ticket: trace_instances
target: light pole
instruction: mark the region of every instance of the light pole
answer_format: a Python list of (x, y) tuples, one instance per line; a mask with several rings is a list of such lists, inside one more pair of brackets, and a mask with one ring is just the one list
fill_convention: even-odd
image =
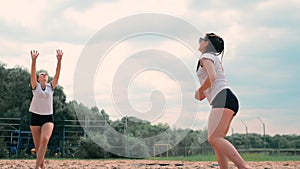
[(260, 122), (261, 122), (263, 126), (263, 130), (264, 144), (264, 150), (266, 150), (266, 142), (265, 129), (265, 123), (258, 117), (257, 117)]
[(249, 145), (248, 134), (248, 128), (246, 124), (245, 124), (243, 120), (241, 120), (241, 121), (245, 127), (246, 131), (246, 137), (247, 145), (247, 149), (249, 149)]
[(245, 127), (246, 131), (246, 135), (248, 135), (248, 128), (242, 119), (241, 121)]
[(233, 139), (234, 135), (233, 137), (234, 133), (234, 129), (235, 128), (231, 127), (231, 140), (233, 144), (234, 138)]

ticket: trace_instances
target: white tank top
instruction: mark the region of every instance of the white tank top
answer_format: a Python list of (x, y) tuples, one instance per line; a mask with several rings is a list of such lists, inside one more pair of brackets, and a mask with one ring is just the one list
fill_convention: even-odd
[[(211, 87), (204, 91), (204, 93), (210, 104), (211, 104), (216, 95), (222, 90), (227, 88), (230, 89), (228, 82), (226, 78), (222, 64), (222, 63), (218, 57), (218, 56), (215, 55), (211, 53), (205, 53), (201, 55), (200, 60), (204, 58), (209, 59), (212, 61), (213, 61), (216, 73), (216, 79), (214, 83)], [(198, 79), (199, 77), (200, 84), (202, 84), (205, 82), (207, 75), (203, 67), (199, 66), (197, 73)]]
[(33, 97), (30, 106), (29, 111), (40, 115), (49, 115), (53, 114), (53, 95), (54, 91), (50, 83), (47, 84), (45, 90), (42, 90), (41, 84), (39, 83), (37, 83), (36, 89), (32, 90), (33, 94)]

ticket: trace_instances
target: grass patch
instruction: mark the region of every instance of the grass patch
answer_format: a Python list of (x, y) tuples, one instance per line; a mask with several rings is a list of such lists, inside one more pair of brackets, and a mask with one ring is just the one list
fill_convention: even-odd
[[(300, 161), (300, 156), (283, 156), (273, 155), (259, 154), (249, 153), (245, 153), (240, 155), (247, 161), (280, 161)], [(147, 158), (150, 160), (163, 160), (180, 161), (216, 161), (216, 159), (214, 155), (208, 155), (204, 156), (205, 155), (201, 156), (183, 157), (157, 157)]]
[(248, 153), (250, 154), (242, 154), (242, 157), (247, 161), (300, 161), (300, 156), (298, 155), (299, 156), (294, 156), (290, 155), (292, 156), (285, 155), (281, 156), (277, 155), (272, 155), (260, 154), (250, 153), (252, 154)]

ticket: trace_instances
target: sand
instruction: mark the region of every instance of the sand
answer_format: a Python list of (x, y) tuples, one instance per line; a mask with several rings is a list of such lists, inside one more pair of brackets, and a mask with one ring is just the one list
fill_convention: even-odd
[[(196, 169), (209, 169), (213, 168), (217, 169), (219, 168), (216, 162), (199, 162), (177, 161), (167, 161), (145, 160), (54, 160), (46, 160), (46, 168), (49, 169), (191, 169), (189, 168)], [(248, 162), (250, 166), (254, 169), (300, 169), (300, 161), (286, 161), (282, 162)], [(34, 169), (35, 164), (35, 160), (0, 160), (0, 169)], [(230, 163), (230, 169), (237, 169), (234, 164)]]

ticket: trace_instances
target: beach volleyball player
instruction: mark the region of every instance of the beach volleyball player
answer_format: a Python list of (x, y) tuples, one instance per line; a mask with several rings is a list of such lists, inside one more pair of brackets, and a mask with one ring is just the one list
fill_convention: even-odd
[(58, 49), (56, 52), (57, 62), (56, 73), (53, 79), (49, 84), (48, 80), (48, 76), (47, 72), (41, 72), (38, 74), (36, 74), (36, 61), (39, 55), (38, 51), (32, 50), (31, 53), (32, 64), (31, 67), (31, 84), (33, 95), (29, 110), (31, 113), (31, 117), (30, 128), (32, 133), (33, 139), (35, 146), (37, 159), (36, 160), (36, 169), (41, 169), (45, 168), (45, 162), (44, 158), (47, 148), (48, 143), (52, 133), (54, 127), (53, 112), (53, 96), (54, 90), (57, 86), (61, 68), (61, 62), (63, 54), (62, 50)]
[[(228, 159), (235, 163), (236, 166), (240, 169), (247, 169), (248, 167), (246, 163), (232, 144), (228, 140), (224, 139), (227, 133), (233, 118), (237, 113), (239, 108), (239, 103), (237, 98), (229, 86), (225, 75), (223, 67), (222, 62), (224, 51), (224, 42), (222, 38), (217, 35), (213, 33), (207, 33), (204, 37), (199, 39), (199, 51), (202, 53), (198, 62), (197, 69), (197, 75), (199, 79), (201, 86), (196, 92), (195, 98), (201, 101), (206, 98), (212, 107), (209, 117), (208, 124), (208, 141), (212, 146), (214, 150), (218, 163), (221, 169), (228, 169)], [(218, 57), (221, 55), (221, 59)]]

